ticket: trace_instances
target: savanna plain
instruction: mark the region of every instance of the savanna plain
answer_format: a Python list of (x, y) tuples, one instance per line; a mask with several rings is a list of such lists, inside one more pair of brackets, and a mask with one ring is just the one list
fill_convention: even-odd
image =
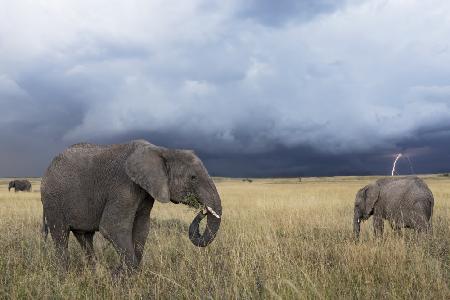
[(96, 267), (92, 268), (85, 263), (82, 251), (74, 237), (70, 238), (70, 269), (65, 275), (59, 272), (51, 239), (44, 242), (40, 232), (42, 223), (42, 205), (40, 199), (40, 179), (32, 179), (33, 193), (7, 191), (8, 178), (0, 180), (0, 298), (45, 299), (241, 299), (257, 298), (278, 299), (393, 299), (450, 299), (450, 177), (436, 176), (424, 176), (435, 197), (432, 235), (422, 235), (406, 230), (398, 236), (386, 223), (384, 237), (377, 239), (373, 237), (371, 219), (363, 224), (359, 243), (354, 241), (352, 231), (353, 205), (356, 191), (376, 177), (346, 177), (287, 179), (257, 179), (250, 182), (236, 179), (214, 178), (222, 199), (223, 218), (220, 230), (214, 242), (206, 248), (195, 248), (188, 239), (188, 227), (196, 212), (188, 207), (181, 205), (155, 203), (151, 216), (151, 230), (147, 242), (141, 269), (135, 274), (116, 279), (112, 278), (110, 269), (118, 263), (118, 258), (112, 246), (98, 232), (95, 237)]

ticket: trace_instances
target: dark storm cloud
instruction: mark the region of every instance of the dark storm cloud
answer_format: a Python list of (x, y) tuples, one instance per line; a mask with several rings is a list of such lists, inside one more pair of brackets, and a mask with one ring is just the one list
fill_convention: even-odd
[[(249, 152), (237, 145), (232, 149), (228, 149), (208, 151), (208, 144), (221, 144), (221, 140), (197, 136), (195, 132), (185, 135), (180, 135), (176, 130), (172, 132), (152, 132), (147, 131), (129, 132), (123, 135), (97, 140), (102, 143), (117, 143), (123, 141), (144, 138), (156, 144), (172, 148), (193, 149), (203, 161), (213, 176), (250, 177), (278, 177), (328, 176), (363, 175), (390, 175), (393, 162), (397, 153), (403, 153), (403, 157), (397, 163), (397, 174), (406, 175), (441, 173), (446, 173), (450, 171), (450, 130), (445, 131), (431, 131), (424, 133), (418, 133), (411, 138), (400, 140), (388, 147), (379, 147), (356, 153), (331, 153), (318, 150), (309, 146), (299, 146), (287, 147), (274, 141), (264, 143), (270, 145), (265, 151)], [(202, 138), (206, 139), (202, 143)]]
[[(410, 161), (406, 160), (403, 160), (403, 172), (407, 172), (408, 168), (411, 172), (430, 173), (448, 173), (450, 170), (450, 121), (446, 124), (439, 128), (426, 130), (418, 133), (412, 137), (404, 140), (399, 143), (399, 149), (406, 154), (409, 155)], [(410, 160), (412, 167), (411, 171)]]
[(3, 81), (3, 92), (5, 92), (5, 85), (10, 85), (9, 94), (0, 92), (3, 119), (0, 123), (2, 128), (0, 135), (1, 144), (0, 151), (0, 170), (1, 176), (40, 176), (47, 166), (53, 156), (64, 148), (65, 144), (61, 139), (68, 130), (81, 122), (85, 111), (85, 105), (76, 98), (79, 87), (75, 86), (49, 74), (43, 74), (38, 69), (22, 75), (15, 81), (4, 76), (0, 80), (0, 86)]
[[(0, 105), (3, 111), (1, 120), (0, 176), (41, 175), (52, 156), (69, 145), (81, 141), (115, 143), (142, 138), (163, 146), (195, 149), (213, 175), (234, 176), (281, 176), (389, 174), (394, 154), (400, 152), (409, 155), (413, 168), (406, 159), (399, 162), (399, 174), (441, 172), (450, 169), (449, 149), (450, 89), (450, 55), (446, 37), (450, 34), (450, 26), (440, 21), (450, 12), (450, 4), (436, 2), (433, 12), (428, 9), (430, 5), (419, 1), (405, 3), (378, 1), (195, 1), (136, 1), (136, 5), (122, 4), (112, 5), (107, 1), (76, 1), (22, 5), (20, 1), (7, 4), (8, 14), (0, 19)], [(412, 17), (409, 22), (397, 22), (406, 15)]]

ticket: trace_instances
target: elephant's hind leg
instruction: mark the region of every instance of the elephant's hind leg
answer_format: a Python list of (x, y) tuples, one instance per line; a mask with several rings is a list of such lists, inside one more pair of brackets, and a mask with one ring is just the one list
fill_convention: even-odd
[(411, 227), (415, 229), (418, 232), (422, 232), (426, 233), (431, 232), (431, 219), (426, 211), (430, 208), (424, 207), (422, 207), (423, 203), (418, 203), (415, 210), (411, 212)]
[(74, 234), (77, 240), (84, 251), (86, 256), (88, 263), (93, 264), (95, 263), (95, 253), (93, 245), (93, 239), (95, 232), (81, 232), (73, 231)]
[(56, 253), (57, 256), (61, 263), (62, 268), (66, 271), (68, 270), (69, 259), (68, 246), (69, 233), (70, 233), (69, 229), (65, 226), (61, 225), (57, 225), (51, 226), (50, 224), (50, 230), (53, 241), (55, 245)]
[(414, 227), (417, 232), (426, 233), (431, 233), (432, 231), (431, 223), (427, 220), (425, 216), (420, 216), (416, 218)]

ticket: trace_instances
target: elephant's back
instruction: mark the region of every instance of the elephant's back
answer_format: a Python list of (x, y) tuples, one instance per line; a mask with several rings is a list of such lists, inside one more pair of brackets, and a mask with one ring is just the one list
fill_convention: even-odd
[(404, 196), (404, 194), (408, 194), (408, 196), (426, 197), (431, 196), (432, 198), (432, 194), (426, 183), (419, 177), (400, 177), (396, 178), (389, 177), (391, 178), (384, 178), (377, 181), (377, 182), (382, 188), (382, 190), (386, 191), (390, 195), (398, 194), (399, 195)]
[(404, 222), (413, 226), (414, 220), (414, 216), (419, 216), (417, 215), (426, 216), (428, 220), (431, 214), (434, 201), (432, 193), (425, 182), (421, 178), (415, 177), (407, 177), (403, 178), (399, 178), (395, 180), (386, 180), (383, 190), (383, 197), (387, 203), (386, 202), (387, 211), (390, 212), (392, 218), (397, 222)]
[(128, 145), (100, 145), (85, 143), (79, 143), (69, 147), (53, 159), (46, 171), (42, 181), (43, 190), (49, 189), (53, 189), (57, 186), (66, 185), (82, 187), (82, 183), (83, 179), (101, 176), (105, 168), (116, 161), (121, 159), (122, 154)]
[(410, 204), (414, 205), (418, 203), (429, 204), (433, 205), (434, 201), (433, 195), (427, 184), (421, 178), (413, 177), (405, 182), (405, 192), (404, 201)]
[(26, 180), (22, 180), (21, 182), (21, 186), (22, 190), (30, 190), (31, 186), (31, 185), (30, 181)]
[(74, 145), (57, 155), (50, 164), (42, 180), (41, 195), (45, 214), (50, 216), (57, 215), (61, 216), (70, 227), (82, 230), (97, 230), (102, 210), (116, 180), (123, 180), (123, 162), (128, 154), (127, 145), (99, 145), (82, 143)]
[(93, 184), (100, 185), (109, 181), (120, 180), (122, 176), (126, 176), (124, 169), (124, 162), (137, 145), (146, 144), (152, 145), (145, 140), (137, 140), (126, 144), (120, 144), (102, 145), (87, 143), (80, 143), (72, 145), (58, 155), (52, 160), (43, 177), (41, 185), (42, 197), (47, 193), (54, 193), (53, 190), (61, 190), (61, 193), (68, 190), (75, 191), (84, 191), (89, 192), (89, 187)]
[(20, 183), (24, 186), (26, 187), (31, 186), (31, 182), (28, 180), (20, 180)]

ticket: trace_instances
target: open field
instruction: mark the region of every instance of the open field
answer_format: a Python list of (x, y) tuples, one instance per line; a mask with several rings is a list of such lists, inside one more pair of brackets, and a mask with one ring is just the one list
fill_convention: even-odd
[(368, 183), (374, 177), (304, 178), (301, 183), (296, 179), (263, 179), (250, 182), (220, 178), (216, 180), (223, 206), (223, 220), (217, 239), (205, 249), (195, 248), (188, 239), (187, 231), (195, 212), (182, 205), (156, 203), (152, 213), (152, 226), (144, 255), (142, 270), (128, 279), (113, 281), (108, 268), (117, 264), (117, 257), (113, 248), (98, 233), (94, 239), (98, 261), (95, 271), (85, 267), (81, 250), (73, 235), (70, 240), (71, 266), (66, 277), (59, 274), (56, 267), (52, 242), (44, 243), (40, 235), (42, 220), (42, 206), (40, 201), (39, 180), (33, 180), (33, 193), (8, 193), (7, 187), (8, 179), (0, 180), (0, 298), (13, 298), (32, 299), (36, 298), (69, 299), (117, 298), (121, 299), (150, 298), (194, 299), (199, 298), (227, 299), (242, 298), (316, 298), (321, 299), (348, 298), (377, 299), (381, 298), (416, 299), (450, 299), (450, 177), (427, 176), (426, 180), (436, 198), (433, 221), (434, 235), (421, 238), (410, 231), (398, 237), (386, 225), (383, 239), (373, 239), (371, 220), (362, 225), (361, 242), (355, 243), (352, 238), (353, 201), (357, 190)]

